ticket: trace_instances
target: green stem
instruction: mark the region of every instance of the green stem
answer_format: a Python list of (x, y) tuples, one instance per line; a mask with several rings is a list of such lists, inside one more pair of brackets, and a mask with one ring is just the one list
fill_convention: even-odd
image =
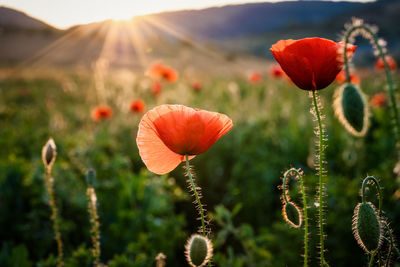
[(375, 177), (371, 176), (368, 176), (363, 180), (361, 194), (363, 203), (366, 203), (365, 191), (369, 181), (373, 181), (377, 189), (379, 202), (378, 205), (378, 215), (382, 214), (381, 213), (382, 204), (383, 200), (383, 196), (380, 185), (378, 181)]
[(386, 260), (385, 267), (388, 267), (389, 265), (390, 258), (393, 248), (393, 243), (394, 245), (393, 238), (390, 227), (388, 225), (385, 220), (384, 222), (383, 222), (386, 228), (390, 238), (388, 241), (389, 241), (390, 245), (388, 253)]
[(201, 203), (200, 198), (197, 191), (196, 186), (194, 182), (190, 167), (188, 155), (185, 155), (187, 172), (188, 174), (190, 183), (196, 199), (196, 201), (198, 205), (201, 218), (202, 230), (202, 235), (205, 236), (206, 236), (205, 222), (205, 219), (203, 207)]
[(304, 267), (308, 267), (308, 222), (307, 205), (305, 188), (301, 173), (296, 169), (292, 168), (287, 171), (286, 171), (284, 175), (283, 182), (285, 188), (283, 188), (283, 197), (286, 204), (288, 201), (286, 194), (286, 186), (288, 174), (291, 172), (295, 172), (297, 175), (299, 181), (302, 194), (303, 203), (304, 223)]
[[(201, 217), (202, 231), (202, 235), (205, 236), (206, 236), (205, 218), (203, 206), (202, 206), (199, 195), (197, 191), (196, 186), (194, 182), (190, 167), (189, 162), (189, 156), (186, 154), (185, 156), (187, 173), (188, 173), (190, 184), (194, 193), (196, 199), (197, 205), (198, 203), (199, 212)], [(209, 261), (208, 264), (209, 267), (211, 267), (211, 261)]]
[(57, 261), (57, 265), (58, 267), (62, 267), (64, 265), (63, 258), (63, 244), (61, 238), (61, 234), (59, 230), (59, 221), (57, 213), (57, 209), (55, 201), (54, 190), (53, 186), (54, 182), (54, 179), (52, 178), (49, 170), (48, 169), (45, 175), (45, 181), (46, 187), (49, 197), (49, 203), (51, 210), (51, 219), (53, 222), (53, 228), (57, 245), (58, 253)]
[(371, 255), (369, 263), (369, 267), (372, 267), (373, 265), (375, 253), (374, 251)]
[(323, 220), (324, 222), (323, 215), (323, 155), (324, 145), (323, 132), (321, 116), (320, 112), (317, 98), (316, 94), (316, 90), (312, 90), (313, 100), (315, 110), (315, 114), (318, 122), (319, 144), (319, 155), (318, 159), (319, 185), (319, 197), (318, 195), (319, 203), (318, 211), (319, 215), (319, 224), (320, 246), (320, 265), (325, 266), (326, 264), (324, 256), (324, 239)]
[(100, 266), (100, 240), (99, 219), (97, 211), (97, 199), (94, 188), (90, 186), (87, 189), (88, 213), (89, 212), (91, 227), (90, 231), (91, 235), (92, 243), (92, 254), (94, 258), (94, 264), (93, 264), (95, 267)]
[(388, 85), (392, 111), (395, 123), (395, 127), (396, 141), (400, 136), (400, 122), (395, 94), (395, 91), (391, 71), (385, 57), (385, 54), (382, 47), (379, 43), (376, 35), (368, 26), (364, 25), (357, 25), (359, 26), (354, 26), (348, 30), (345, 36), (344, 51), (344, 61), (346, 77), (347, 82), (351, 81), (350, 77), (348, 60), (347, 55), (347, 47), (350, 38), (354, 31), (360, 30), (360, 29), (368, 33), (371, 37), (374, 44), (378, 50), (379, 56), (383, 60), (385, 68), (386, 77)]

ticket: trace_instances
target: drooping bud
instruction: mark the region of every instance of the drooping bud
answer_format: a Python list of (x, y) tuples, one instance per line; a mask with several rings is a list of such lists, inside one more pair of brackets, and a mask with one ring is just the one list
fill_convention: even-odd
[(211, 258), (213, 253), (213, 249), (211, 241), (206, 237), (202, 236), (198, 234), (193, 234), (188, 240), (185, 246), (185, 252), (186, 258), (190, 266), (195, 267), (202, 267), (206, 265)]
[(96, 178), (96, 173), (94, 169), (91, 168), (87, 171), (86, 176), (86, 182), (89, 187), (94, 187), (95, 182)]
[(283, 204), (282, 214), (286, 222), (291, 226), (295, 228), (299, 228), (301, 226), (302, 222), (302, 214), (299, 208), (292, 202), (288, 202)]
[(381, 220), (374, 206), (370, 201), (366, 203), (359, 203), (356, 207), (354, 211), (353, 220), (353, 233), (358, 243), (361, 247), (366, 253), (371, 253), (379, 249), (382, 241), (382, 225)]
[(356, 136), (364, 136), (368, 130), (369, 118), (369, 108), (366, 100), (364, 95), (358, 86), (351, 83), (349, 83), (340, 87), (335, 91), (333, 104), (336, 116), (348, 132)]
[(42, 159), (47, 172), (50, 173), (52, 165), (54, 164), (56, 157), (57, 152), (56, 151), (56, 146), (54, 141), (51, 137), (43, 147), (42, 150)]

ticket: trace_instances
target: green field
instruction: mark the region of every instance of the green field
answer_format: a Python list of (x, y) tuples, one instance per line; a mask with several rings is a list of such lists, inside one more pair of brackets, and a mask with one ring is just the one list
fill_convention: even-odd
[[(87, 211), (85, 173), (91, 167), (98, 173), (95, 188), (97, 194), (101, 236), (101, 262), (109, 266), (154, 266), (155, 256), (162, 251), (167, 257), (166, 266), (187, 266), (184, 256), (184, 242), (200, 226), (181, 165), (170, 174), (159, 176), (148, 172), (140, 158), (135, 139), (141, 115), (129, 112), (129, 103), (139, 97), (146, 102), (146, 111), (163, 103), (179, 104), (228, 114), (235, 126), (209, 150), (191, 161), (210, 214), (215, 266), (301, 266), (303, 250), (303, 232), (284, 223), (281, 213), (280, 186), (283, 172), (290, 167), (302, 168), (305, 173), (310, 215), (310, 254), (311, 266), (318, 266), (317, 210), (314, 201), (317, 179), (313, 165), (315, 150), (314, 123), (310, 113), (311, 101), (307, 92), (299, 89), (285, 80), (272, 78), (268, 74), (269, 65), (265, 61), (261, 82), (253, 84), (246, 79), (246, 68), (241, 75), (220, 75), (216, 73), (201, 73), (202, 91), (192, 91), (193, 74), (189, 75), (185, 68), (178, 69), (180, 76), (176, 83), (164, 85), (162, 93), (155, 98), (151, 92), (151, 80), (142, 73), (126, 70), (112, 70), (99, 76), (83, 70), (26, 68), (20, 69), (4, 68), (0, 70), (0, 266), (55, 266), (57, 253), (43, 175), (44, 171), (40, 150), (50, 137), (54, 137), (58, 154), (53, 169), (56, 203), (59, 211), (61, 233), (64, 246), (65, 266), (91, 266), (91, 254), (90, 225)], [(371, 109), (370, 128), (365, 138), (358, 138), (350, 136), (334, 116), (332, 96), (338, 84), (334, 84), (320, 92), (328, 140), (326, 153), (327, 167), (326, 257), (331, 266), (366, 266), (367, 257), (354, 239), (351, 226), (354, 207), (360, 202), (359, 192), (362, 179), (371, 174), (380, 180), (384, 192), (383, 209), (396, 237), (400, 236), (400, 199), (399, 181), (393, 171), (397, 158), (389, 107)], [(361, 87), (368, 96), (385, 90), (385, 75), (366, 68), (361, 73)], [(108, 104), (113, 110), (113, 117), (104, 121), (92, 121), (91, 110), (99, 104)], [(292, 198), (301, 205), (296, 183), (292, 183)], [(373, 189), (367, 198), (377, 204)]]

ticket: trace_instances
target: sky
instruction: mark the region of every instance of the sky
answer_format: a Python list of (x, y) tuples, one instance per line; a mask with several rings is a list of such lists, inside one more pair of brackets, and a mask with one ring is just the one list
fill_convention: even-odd
[(123, 19), (129, 19), (134, 16), (170, 10), (201, 8), (231, 4), (237, 4), (249, 2), (266, 2), (264, 1), (274, 2), (280, 0), (254, 0), (250, 1), (240, 0), (0, 0), (0, 5), (17, 9), (22, 11), (32, 16), (40, 19), (58, 28), (65, 28), (77, 24), (81, 24), (110, 19), (122, 20)]

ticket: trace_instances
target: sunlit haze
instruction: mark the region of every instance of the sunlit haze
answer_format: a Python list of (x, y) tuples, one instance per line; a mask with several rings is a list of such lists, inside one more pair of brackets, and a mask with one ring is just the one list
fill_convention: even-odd
[[(237, 0), (203, 0), (199, 1), (187, 0), (143, 0), (139, 1), (135, 0), (116, 0), (112, 1), (108, 0), (73, 0), (65, 1), (43, 0), (1, 0), (0, 4), (9, 7), (21, 10), (48, 23), (60, 28), (65, 28), (75, 24), (80, 24), (87, 23), (109, 19), (114, 19), (118, 20), (129, 19), (134, 16), (170, 10), (189, 9), (201, 8), (231, 4), (236, 4), (248, 2), (265, 2), (265, 0), (255, 0), (251, 1)], [(276, 2), (276, 0), (272, 0), (271, 2)]]

